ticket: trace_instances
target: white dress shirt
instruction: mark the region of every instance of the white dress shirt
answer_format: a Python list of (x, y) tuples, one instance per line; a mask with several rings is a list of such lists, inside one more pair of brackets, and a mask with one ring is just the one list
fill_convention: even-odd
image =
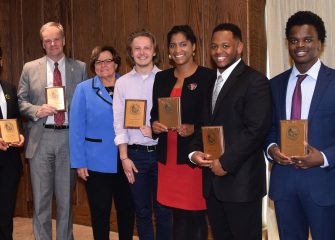
[[(54, 72), (55, 66), (54, 67), (55, 62), (49, 58), (47, 56), (47, 87), (53, 87)], [(65, 61), (65, 57), (64, 57), (58, 61), (58, 68), (61, 74), (62, 86), (66, 87), (66, 78)], [(47, 117), (46, 124), (55, 124), (54, 117), (54, 115)], [(65, 120), (63, 125), (68, 125), (68, 113), (66, 110), (65, 115)], [(68, 109), (68, 106), (65, 107)]]
[(3, 119), (7, 119), (7, 105), (4, 92), (1, 85), (0, 86), (0, 105), (2, 113)]

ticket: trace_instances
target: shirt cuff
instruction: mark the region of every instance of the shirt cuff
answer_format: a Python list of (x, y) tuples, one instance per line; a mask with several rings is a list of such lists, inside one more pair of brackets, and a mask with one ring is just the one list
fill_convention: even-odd
[(195, 165), (197, 165), (193, 160), (192, 162), (192, 157), (195, 152), (194, 150), (193, 152), (189, 153), (188, 157), (191, 163)]
[(266, 150), (266, 157), (271, 160), (273, 161), (272, 157), (269, 155), (269, 148), (274, 145), (278, 145), (276, 143), (273, 143), (269, 144), (269, 145)]
[(323, 155), (324, 163), (321, 167), (320, 165), (321, 168), (325, 168), (329, 166), (329, 162), (328, 162), (327, 158), (323, 152), (320, 153)]

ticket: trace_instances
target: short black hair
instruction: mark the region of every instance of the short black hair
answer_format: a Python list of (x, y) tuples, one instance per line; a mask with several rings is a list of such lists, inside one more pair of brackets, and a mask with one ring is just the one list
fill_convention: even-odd
[(323, 20), (316, 14), (310, 11), (298, 11), (289, 18), (286, 24), (286, 26), (285, 33), (288, 40), (291, 29), (295, 26), (300, 26), (305, 25), (305, 24), (314, 26), (318, 34), (318, 39), (323, 43), (325, 42), (326, 34), (326, 32)]
[(172, 36), (178, 33), (182, 33), (186, 38), (188, 40), (193, 44), (196, 44), (197, 39), (192, 29), (189, 25), (176, 25), (171, 28), (172, 29), (168, 32), (167, 37), (167, 43), (168, 47), (171, 41)]
[(222, 31), (229, 31), (233, 33), (234, 38), (236, 38), (242, 41), (242, 36), (241, 29), (236, 25), (232, 23), (221, 23), (214, 28), (212, 32), (212, 36), (213, 36), (215, 32)]
[(96, 46), (92, 51), (90, 59), (90, 69), (95, 75), (95, 63), (99, 57), (100, 53), (107, 51), (111, 53), (113, 57), (114, 63), (116, 63), (118, 66), (116, 70), (118, 70), (120, 66), (121, 62), (121, 59), (117, 51), (111, 46), (107, 46), (107, 45), (105, 46)]

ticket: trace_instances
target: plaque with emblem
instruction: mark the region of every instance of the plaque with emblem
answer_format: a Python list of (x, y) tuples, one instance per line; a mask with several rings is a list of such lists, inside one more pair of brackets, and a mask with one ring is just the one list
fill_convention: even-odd
[(130, 99), (126, 99), (125, 102), (124, 123), (124, 128), (137, 129), (146, 124), (146, 112), (147, 102), (146, 100)]
[(203, 127), (202, 128), (202, 136), (204, 151), (204, 153), (211, 155), (208, 159), (218, 159), (222, 154), (223, 156), (225, 144), (224, 143), (223, 126), (205, 126)]
[(17, 123), (17, 119), (1, 119), (0, 122), (0, 135), (3, 140), (7, 143), (11, 143), (18, 142), (20, 141), (18, 125)]
[(46, 103), (51, 106), (56, 108), (57, 111), (64, 112), (66, 111), (66, 103), (65, 92), (65, 88), (64, 86), (60, 86), (58, 87), (46, 87), (45, 89)]
[(308, 141), (308, 124), (307, 120), (281, 120), (280, 123), (280, 132), (281, 152), (287, 156), (291, 157), (292, 156), (301, 156), (307, 154), (307, 148), (304, 143)]
[(159, 121), (161, 123), (170, 129), (175, 128), (176, 128), (181, 125), (181, 112), (180, 97), (166, 97), (162, 98), (158, 98)]

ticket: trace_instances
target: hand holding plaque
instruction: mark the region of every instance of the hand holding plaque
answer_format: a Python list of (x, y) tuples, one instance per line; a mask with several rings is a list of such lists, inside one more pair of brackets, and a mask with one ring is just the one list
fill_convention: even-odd
[(305, 144), (308, 140), (308, 124), (307, 120), (281, 120), (280, 123), (280, 127), (281, 133), (280, 131), (281, 152), (285, 155), (289, 157), (294, 156), (302, 156), (306, 154), (307, 154), (307, 149)]
[(19, 142), (20, 140), (19, 131), (17, 121), (16, 119), (1, 119), (0, 122), (0, 135), (4, 142), (8, 143), (12, 143)]
[(65, 87), (61, 86), (62, 87), (47, 87), (45, 88), (46, 102), (49, 105), (55, 108), (56, 108), (57, 111), (66, 111), (66, 106), (65, 91)]
[(124, 128), (131, 128), (138, 129), (146, 123), (146, 109), (147, 101), (145, 100), (126, 99), (125, 102)]
[(159, 121), (159, 122), (164, 125), (169, 129), (173, 128), (177, 128), (180, 124), (181, 126), (181, 112), (180, 101), (180, 97), (168, 97), (164, 98), (158, 98)]
[(224, 152), (224, 142), (223, 127), (221, 126), (204, 126), (206, 127), (202, 127), (202, 137), (204, 149), (204, 153), (208, 154), (211, 156), (207, 159), (218, 159)]

